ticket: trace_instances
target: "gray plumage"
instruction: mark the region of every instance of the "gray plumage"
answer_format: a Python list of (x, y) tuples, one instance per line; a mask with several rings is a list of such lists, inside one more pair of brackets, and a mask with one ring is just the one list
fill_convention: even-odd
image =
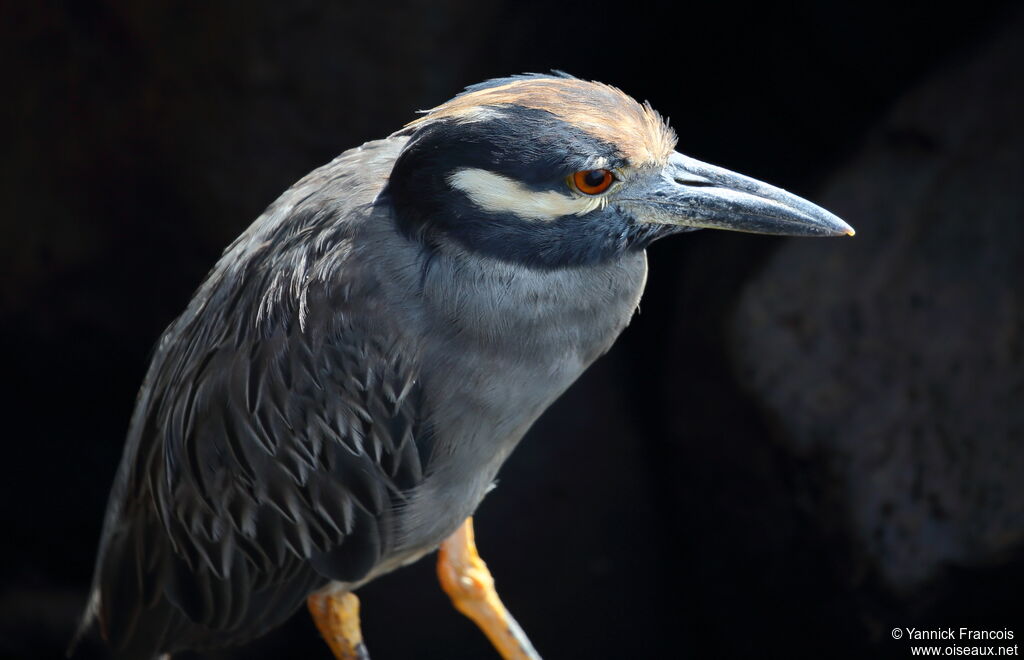
[[(244, 641), (289, 617), (311, 591), (332, 579), (358, 583), (432, 550), (476, 508), (503, 461), (534, 420), (617, 337), (638, 303), (647, 266), (642, 251), (622, 262), (563, 271), (529, 271), (474, 256), (455, 246), (430, 254), (396, 233), (386, 209), (372, 206), (406, 137), (364, 144), (307, 176), (278, 200), (226, 252), (186, 310), (162, 337), (141, 392), (103, 534), (99, 578), (121, 577), (101, 592), (111, 636), (164, 651)], [(166, 613), (166, 629), (137, 628), (138, 619)], [(123, 570), (125, 564), (139, 566), (135, 575)]]
[[(436, 139), (452, 141), (482, 123), (509, 131), (527, 112), (507, 100), (487, 104), (488, 113), (461, 115), (458, 106), (392, 136), (346, 152), (287, 191), (227, 249), (185, 311), (162, 336), (140, 392), (98, 547), (92, 611), (119, 658), (147, 658), (166, 652), (241, 643), (284, 621), (315, 590), (334, 580), (351, 589), (431, 551), (474, 512), (503, 462), (537, 417), (616, 339), (637, 307), (646, 279), (645, 244), (680, 227), (645, 225), (629, 214), (635, 200), (549, 221), (526, 220), (481, 208), (472, 192), (447, 199), (449, 178), (429, 175), (440, 159), (414, 165), (424, 174), (424, 195), (446, 213), (444, 222), (407, 225), (408, 189), (398, 185), (400, 157)], [(596, 158), (657, 148), (669, 139), (637, 105), (637, 127), (648, 121), (655, 137), (618, 149), (605, 134), (580, 132), (551, 110), (528, 115), (532, 130), (572, 131), (572, 149), (541, 158), (522, 181), (543, 180), (546, 165), (581, 169)], [(582, 95), (586, 104), (626, 102), (618, 91), (569, 78), (513, 78), (470, 90), (481, 94), (537, 79)], [(453, 217), (466, 226), (482, 218), (506, 229), (507, 250), (474, 234), (446, 228)], [(561, 229), (561, 243), (534, 250), (535, 237)], [(443, 156), (458, 164), (473, 154), (475, 141)], [(648, 173), (667, 165), (668, 152), (657, 163), (626, 163)], [(584, 230), (579, 247), (571, 245), (584, 222), (594, 222), (593, 243)], [(551, 190), (569, 197), (562, 175), (552, 176)], [(706, 172), (687, 184), (709, 186)], [(548, 190), (532, 181), (524, 195)]]

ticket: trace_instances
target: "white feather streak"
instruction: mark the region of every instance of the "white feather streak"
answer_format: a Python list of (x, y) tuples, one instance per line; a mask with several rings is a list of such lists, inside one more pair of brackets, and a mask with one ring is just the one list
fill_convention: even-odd
[(554, 191), (534, 191), (507, 177), (486, 170), (474, 168), (464, 168), (456, 171), (448, 178), (450, 185), (464, 192), (476, 206), (490, 213), (510, 213), (525, 219), (544, 221), (551, 221), (566, 215), (583, 215), (606, 204), (605, 197), (585, 197), (572, 194), (567, 189), (565, 194)]

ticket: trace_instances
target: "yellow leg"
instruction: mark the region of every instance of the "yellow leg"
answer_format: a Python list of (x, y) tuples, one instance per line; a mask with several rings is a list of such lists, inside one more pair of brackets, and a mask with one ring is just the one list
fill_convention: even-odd
[(309, 596), (307, 603), (316, 626), (338, 660), (369, 660), (369, 655), (362, 638), (359, 615), (359, 601), (354, 593), (346, 592), (339, 595), (326, 590)]
[(494, 587), (494, 580), (478, 553), (475, 544), (472, 517), (469, 517), (456, 532), (441, 544), (437, 566), (440, 583), (458, 610), (469, 618), (481, 629), (504, 660), (541, 660), (524, 632), (501, 602)]

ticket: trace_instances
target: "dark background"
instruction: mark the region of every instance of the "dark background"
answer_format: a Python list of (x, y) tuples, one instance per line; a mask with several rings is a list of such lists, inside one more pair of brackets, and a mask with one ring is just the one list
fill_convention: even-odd
[[(7, 134), (0, 156), (0, 332), (3, 342), (0, 504), (0, 657), (59, 657), (84, 602), (104, 505), (149, 349), (229, 242), (288, 185), (343, 150), (384, 135), (473, 82), (511, 73), (555, 68), (617, 85), (672, 118), (682, 152), (774, 183), (829, 206), (860, 230), (857, 239), (824, 243), (702, 232), (655, 245), (641, 313), (614, 349), (543, 417), (513, 456), (477, 516), (478, 542), (505, 600), (545, 657), (909, 657), (908, 643), (892, 641), (892, 627), (966, 626), (1024, 633), (1019, 609), (1024, 588), (1022, 486), (1007, 474), (1024, 452), (1020, 230), (1024, 170), (1019, 157), (1021, 116), (1021, 20), (1013, 3), (961, 3), (947, 12), (934, 3), (585, 3), (428, 1), (407, 3), (181, 3), (109, 1), (8, 4), (0, 12), (0, 55)], [(426, 560), (361, 589), (365, 637), (375, 658), (495, 658), (481, 635), (449, 607)], [(214, 657), (330, 657), (304, 613), (247, 648)], [(758, 303), (775, 295), (802, 310), (779, 320), (758, 318)], [(819, 324), (817, 293), (857, 304)], [(877, 425), (875, 409), (932, 420), (923, 426)], [(906, 259), (930, 273), (905, 296), (890, 293), (910, 281)], [(929, 190), (909, 189), (915, 172), (945, 172)], [(967, 384), (946, 398), (888, 393), (932, 391), (954, 381)], [(936, 336), (954, 338), (913, 360), (913, 347)], [(822, 351), (849, 358), (813, 374)], [(953, 207), (968, 209), (931, 233), (928, 226)], [(855, 494), (870, 493), (894, 493), (874, 509)], [(991, 222), (973, 223), (970, 211), (980, 198)], [(933, 309), (928, 324), (903, 323), (922, 308)], [(862, 447), (881, 448), (878, 461), (856, 459)], [(978, 307), (942, 304), (947, 290)], [(959, 191), (995, 180), (982, 196)], [(765, 364), (780, 365), (781, 378), (764, 377)], [(925, 466), (917, 458), (953, 445)], [(1006, 156), (989, 172), (988, 153)], [(804, 344), (770, 339), (803, 334)]]

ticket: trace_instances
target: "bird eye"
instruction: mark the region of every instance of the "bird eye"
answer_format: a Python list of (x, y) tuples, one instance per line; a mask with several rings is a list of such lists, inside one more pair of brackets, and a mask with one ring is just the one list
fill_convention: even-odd
[(576, 189), (582, 193), (589, 195), (597, 195), (607, 190), (615, 179), (612, 172), (606, 169), (594, 169), (592, 170), (585, 170), (574, 173), (571, 178), (573, 184)]

